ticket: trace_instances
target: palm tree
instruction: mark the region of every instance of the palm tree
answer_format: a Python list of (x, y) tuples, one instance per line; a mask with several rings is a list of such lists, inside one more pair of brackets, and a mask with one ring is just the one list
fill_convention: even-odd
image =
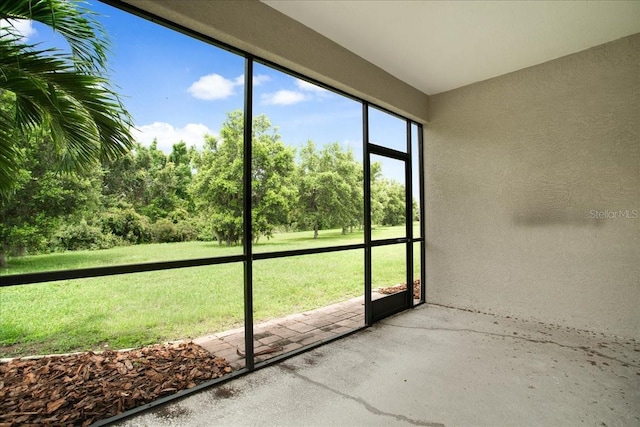
[[(18, 148), (20, 139), (37, 129), (44, 129), (59, 155), (59, 167), (65, 171), (80, 171), (89, 169), (102, 160), (115, 158), (129, 151), (134, 143), (130, 130), (132, 126), (131, 117), (107, 79), (106, 56), (108, 52), (108, 43), (103, 29), (93, 12), (83, 7), (80, 2), (67, 0), (0, 0), (0, 95), (0, 99), (11, 99), (10, 105), (0, 107), (0, 196), (9, 194), (15, 185), (21, 162), (21, 153)], [(25, 42), (14, 26), (17, 19), (29, 19), (49, 26), (66, 39), (71, 52), (53, 48), (45, 48)]]

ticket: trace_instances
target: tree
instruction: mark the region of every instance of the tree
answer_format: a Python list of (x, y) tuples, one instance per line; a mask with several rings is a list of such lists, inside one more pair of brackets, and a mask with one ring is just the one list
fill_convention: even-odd
[(35, 253), (45, 250), (54, 234), (64, 223), (77, 224), (85, 217), (93, 217), (99, 208), (100, 198), (100, 169), (96, 167), (84, 174), (59, 174), (49, 168), (51, 162), (57, 155), (46, 131), (42, 130), (31, 135), (22, 137), (16, 147), (22, 155), (20, 169), (15, 177), (14, 190), (0, 201), (0, 265), (5, 265), (7, 255), (22, 255), (26, 253)]
[(192, 223), (192, 215), (195, 209), (188, 189), (192, 178), (191, 159), (196, 149), (188, 149), (183, 141), (173, 145), (172, 151), (168, 156), (158, 148), (155, 139), (149, 148), (138, 144), (133, 151), (117, 160), (103, 164), (104, 177), (103, 182), (103, 200), (106, 210), (104, 216), (105, 231), (121, 237), (126, 241), (131, 241), (130, 235), (134, 237), (134, 242), (144, 242), (147, 237), (144, 232), (123, 235), (119, 232), (127, 227), (117, 226), (113, 228), (112, 224), (122, 222), (126, 223), (135, 222), (140, 224), (140, 231), (150, 227), (152, 233), (151, 240), (160, 242), (192, 240), (197, 234), (196, 225)]
[(384, 210), (387, 200), (383, 186), (377, 185), (382, 179), (382, 164), (379, 162), (372, 162), (370, 168), (371, 196), (371, 224), (382, 224), (384, 216)]
[(169, 157), (163, 152), (157, 148), (157, 140), (154, 140), (148, 148), (138, 144), (136, 152), (137, 167), (141, 169), (141, 174), (144, 178), (144, 191), (142, 195), (142, 199), (134, 202), (134, 205), (138, 211), (147, 216), (152, 222), (165, 217), (179, 205), (179, 199), (177, 195), (177, 180), (175, 174), (175, 165), (169, 161)]
[[(117, 93), (110, 88), (106, 64), (108, 46), (103, 29), (93, 13), (76, 2), (64, 0), (13, 0), (0, 2), (0, 91), (12, 93), (12, 109), (0, 109), (0, 194), (5, 196), (18, 187), (22, 152), (18, 149), (22, 138), (41, 129), (49, 136), (45, 142), (55, 147), (53, 165), (64, 171), (88, 171), (95, 167), (100, 159), (113, 159), (129, 151), (134, 143), (130, 132), (131, 120)], [(17, 19), (30, 19), (49, 26), (65, 38), (69, 45), (70, 53), (54, 48), (46, 49), (24, 42), (11, 23)]]
[(189, 211), (193, 211), (194, 206), (190, 195), (188, 189), (192, 179), (192, 159), (196, 150), (195, 147), (187, 148), (186, 142), (180, 141), (180, 142), (172, 146), (172, 151), (168, 158), (169, 162), (173, 163), (175, 169), (174, 172), (176, 183), (176, 196), (185, 202), (184, 208)]
[(144, 204), (145, 197), (147, 190), (147, 167), (142, 165), (139, 153), (145, 149), (137, 143), (132, 151), (116, 159), (104, 161), (102, 167), (103, 171), (102, 188), (103, 204), (106, 209), (112, 207), (122, 202), (135, 206), (139, 206)]
[[(243, 236), (243, 125), (244, 121), (242, 111), (228, 112), (227, 119), (221, 128), (220, 137), (207, 136), (201, 153), (194, 161), (194, 165), (197, 170), (192, 182), (191, 191), (197, 210), (205, 214), (218, 241), (229, 245), (238, 244)], [(292, 185), (292, 179), (295, 168), (293, 149), (286, 147), (265, 115), (253, 118), (252, 147), (251, 195), (252, 211), (252, 238), (255, 243), (262, 236), (270, 236), (275, 226), (285, 223), (294, 192)]]
[(193, 212), (193, 204), (188, 189), (192, 177), (191, 162), (192, 150), (187, 149), (184, 141), (173, 145), (173, 152), (168, 156), (156, 147), (158, 142), (154, 140), (149, 148), (137, 143), (132, 152), (114, 161), (104, 163), (103, 194), (105, 198), (105, 205), (112, 206), (120, 202), (130, 203), (139, 212), (148, 216), (152, 221), (167, 217), (174, 209), (183, 209), (189, 212)]
[(404, 224), (406, 223), (406, 203), (405, 186), (394, 180), (385, 180), (380, 183), (387, 198), (384, 208), (384, 215), (382, 221), (382, 225), (394, 226)]
[(306, 145), (301, 150), (298, 183), (299, 222), (314, 230), (314, 239), (318, 237), (319, 229), (331, 227), (342, 227), (344, 234), (346, 229), (362, 223), (362, 166), (354, 160), (352, 151), (343, 151), (337, 143), (330, 144), (318, 151), (312, 141), (308, 141)]
[(363, 213), (364, 209), (363, 202), (363, 168), (362, 164), (356, 161), (351, 149), (344, 151), (340, 148), (339, 144), (335, 143), (326, 147), (328, 161), (334, 162), (331, 166), (342, 178), (348, 188), (348, 194), (343, 195), (343, 199), (341, 205), (343, 209), (339, 213), (339, 224), (342, 228), (342, 234), (346, 234), (348, 227), (352, 231), (355, 226), (362, 226), (364, 220)]
[(295, 188), (293, 182), (295, 167), (294, 159), (295, 153), (293, 148), (286, 147), (275, 130), (271, 131), (271, 124), (266, 116), (262, 115), (255, 118), (253, 122), (252, 151), (252, 186), (251, 190), (252, 198), (252, 229), (254, 243), (257, 243), (261, 236), (271, 237), (275, 226), (285, 224), (288, 220), (288, 215), (295, 196)]
[(394, 180), (381, 177), (381, 168), (379, 163), (372, 164), (371, 205), (371, 215), (373, 224), (389, 226), (393, 226), (405, 224), (406, 220), (405, 203), (405, 186)]

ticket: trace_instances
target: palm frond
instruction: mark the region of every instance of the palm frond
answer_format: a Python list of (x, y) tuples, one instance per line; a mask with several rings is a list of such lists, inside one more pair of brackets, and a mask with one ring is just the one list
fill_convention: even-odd
[(42, 23), (52, 28), (67, 40), (73, 55), (76, 67), (83, 72), (106, 71), (107, 55), (109, 48), (108, 38), (104, 29), (98, 20), (96, 13), (83, 6), (84, 2), (64, 0), (1, 0), (0, 5), (0, 19), (10, 20), (15, 19), (28, 19)]
[(0, 107), (0, 189), (7, 189), (7, 191), (0, 191), (0, 197), (9, 192), (12, 188), (20, 168), (19, 158), (20, 154), (13, 144), (9, 142), (13, 140), (12, 131), (14, 127), (14, 117), (7, 111)]
[(98, 74), (79, 72), (71, 56), (56, 49), (39, 49), (37, 45), (17, 43), (13, 34), (0, 34), (0, 88), (15, 94), (14, 117), (3, 116), (3, 131), (0, 135), (0, 192), (6, 191), (17, 163), (17, 151), (12, 148), (16, 143), (16, 137), (27, 134), (42, 126), (47, 128), (61, 160), (60, 167), (67, 171), (88, 169), (101, 159), (112, 159), (131, 150), (134, 144), (130, 131), (132, 124), (131, 118), (119, 99), (118, 94), (111, 89), (107, 80)]

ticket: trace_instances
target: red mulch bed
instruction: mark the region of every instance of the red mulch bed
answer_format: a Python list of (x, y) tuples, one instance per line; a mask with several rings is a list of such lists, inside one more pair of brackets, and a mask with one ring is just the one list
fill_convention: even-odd
[[(406, 282), (401, 284), (390, 287), (382, 288), (378, 288), (378, 292), (384, 294), (392, 294), (407, 290)], [(420, 279), (416, 279), (413, 283), (413, 299), (420, 299), (421, 293)]]
[(200, 383), (220, 377), (232, 371), (225, 359), (216, 357), (204, 349), (192, 343), (157, 345), (129, 351), (108, 351), (98, 354), (91, 352), (66, 356), (51, 356), (34, 359), (15, 359), (6, 363), (0, 363), (0, 427), (10, 427), (28, 425), (86, 426), (173, 393), (183, 389), (193, 388)]

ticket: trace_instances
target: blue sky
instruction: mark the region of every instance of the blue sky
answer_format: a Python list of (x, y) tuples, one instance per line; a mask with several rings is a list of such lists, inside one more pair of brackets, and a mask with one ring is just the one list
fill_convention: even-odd
[[(111, 39), (111, 53), (109, 60), (110, 77), (132, 116), (137, 130), (133, 133), (141, 143), (147, 145), (156, 137), (163, 152), (170, 152), (172, 144), (183, 140), (189, 145), (201, 146), (204, 133), (217, 135), (228, 111), (243, 108), (244, 84), (244, 58), (96, 1), (91, 1), (87, 6), (101, 15), (100, 19)], [(362, 104), (261, 64), (254, 64), (254, 96), (253, 115), (266, 114), (281, 135), (284, 143), (296, 147), (311, 139), (318, 145), (335, 142), (352, 149), (357, 159), (362, 160)], [(406, 141), (404, 122), (384, 113), (375, 111), (370, 114), (370, 133), (372, 142), (400, 149)], [(29, 42), (60, 46), (61, 40), (45, 27), (22, 22), (20, 29)], [(388, 168), (383, 165), (384, 174), (400, 180), (402, 172), (390, 164)]]

